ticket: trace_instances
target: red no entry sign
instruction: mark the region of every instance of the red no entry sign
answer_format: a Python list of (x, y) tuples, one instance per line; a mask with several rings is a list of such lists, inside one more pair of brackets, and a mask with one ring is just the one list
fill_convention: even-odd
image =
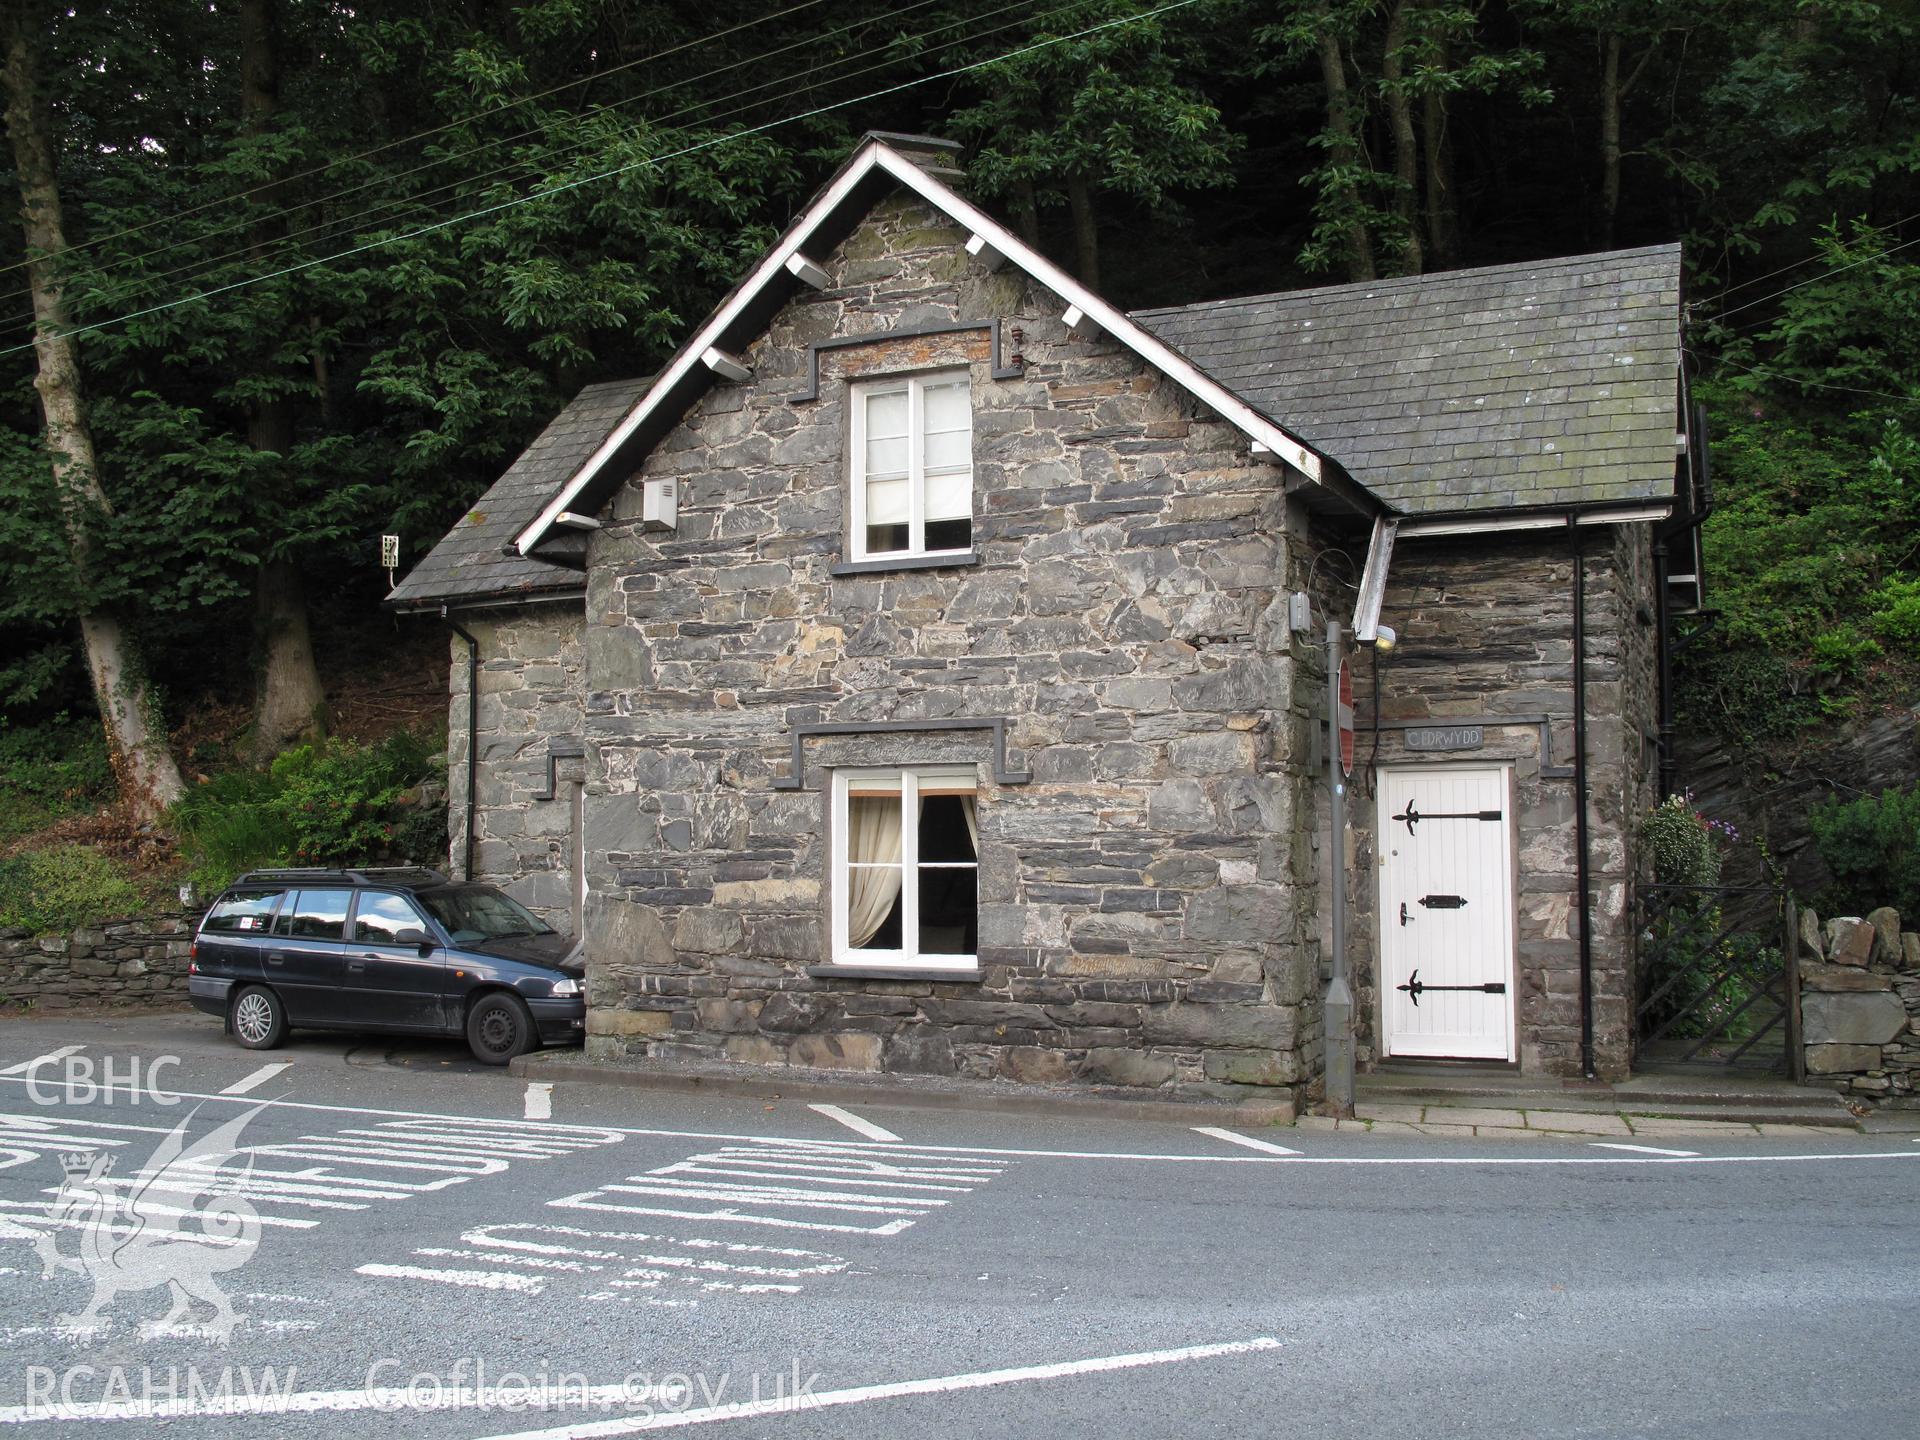
[(1350, 778), (1355, 758), (1355, 745), (1353, 683), (1350, 662), (1343, 656), (1339, 668), (1337, 699), (1335, 710), (1341, 768), (1344, 776)]

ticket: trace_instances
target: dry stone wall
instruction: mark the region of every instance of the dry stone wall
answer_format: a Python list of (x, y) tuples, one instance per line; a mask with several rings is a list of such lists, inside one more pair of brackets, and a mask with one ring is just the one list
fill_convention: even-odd
[[(1310, 812), (1284, 592), (1289, 522), (1278, 468), (1252, 459), (1237, 434), (1110, 342), (1068, 333), (1061, 300), (1008, 271), (990, 275), (964, 252), (965, 234), (914, 200), (886, 200), (834, 255), (818, 256), (831, 285), (795, 297), (744, 355), (754, 379), (714, 386), (651, 456), (591, 539), (586, 641), (591, 1054), (647, 1054), (1290, 1097), (1308, 1075), (1313, 916), (1299, 902)], [(835, 765), (975, 764), (979, 786), (979, 981), (849, 980), (815, 971), (829, 956), (825, 784)], [(856, 376), (964, 365), (973, 381), (976, 560), (932, 569), (846, 573), (847, 382)], [(808, 742), (802, 787), (787, 791), (793, 728), (817, 723), (945, 721), (1005, 717), (1014, 764), (1031, 767), (1030, 783), (995, 784), (986, 730), (846, 735)], [(637, 525), (641, 478), (680, 480), (678, 530), (651, 534)], [(819, 398), (789, 404), (808, 382), (808, 345), (862, 333), (874, 343), (822, 350)], [(1020, 377), (994, 379), (986, 327), (997, 318)], [(888, 340), (885, 331), (970, 322), (979, 329)]]
[(177, 1008), (187, 1004), (187, 969), (193, 932), (201, 913), (195, 911), (140, 917), (109, 919), (62, 934), (36, 937), (19, 930), (0, 932), (0, 1012), (109, 1008)]
[(1899, 913), (1884, 907), (1865, 916), (1837, 918), (1823, 924), (1812, 910), (1800, 911), (1800, 1021), (1808, 1084), (1828, 1084), (1855, 1100), (1871, 1104), (1915, 1105), (1916, 1073), (1920, 1071), (1920, 934), (1902, 930)]

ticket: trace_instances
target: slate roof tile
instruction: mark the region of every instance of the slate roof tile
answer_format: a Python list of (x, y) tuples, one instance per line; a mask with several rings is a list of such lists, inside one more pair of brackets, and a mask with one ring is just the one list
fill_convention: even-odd
[[(509, 599), (583, 588), (580, 571), (544, 560), (501, 553), (509, 542), (577, 470), (645, 391), (648, 380), (606, 382), (587, 386), (550, 423), (466, 514), (388, 595), (387, 603), (404, 607), (470, 603), (495, 597)], [(562, 539), (546, 549), (579, 551), (581, 542)]]
[(1341, 462), (1362, 485), (1409, 513), (1650, 498), (1672, 493), (1675, 387), (1679, 364), (1680, 250), (1670, 245), (1134, 312), (1133, 318), (1264, 412)]

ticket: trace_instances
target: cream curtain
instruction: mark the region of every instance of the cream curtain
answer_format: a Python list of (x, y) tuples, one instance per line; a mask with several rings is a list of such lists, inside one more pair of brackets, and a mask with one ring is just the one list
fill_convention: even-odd
[(892, 909), (901, 889), (901, 804), (898, 796), (872, 797), (855, 797), (848, 807), (847, 856), (848, 860), (847, 943), (852, 948), (862, 948), (880, 927)]
[(960, 799), (976, 864), (979, 858), (979, 838), (976, 799), (970, 795), (962, 795)]

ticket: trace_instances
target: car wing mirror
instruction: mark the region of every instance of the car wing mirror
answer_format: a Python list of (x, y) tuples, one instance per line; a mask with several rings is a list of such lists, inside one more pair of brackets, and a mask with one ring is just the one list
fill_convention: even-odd
[(418, 948), (422, 954), (430, 952), (434, 947), (434, 943), (425, 930), (418, 927), (406, 927), (396, 931), (393, 943), (400, 945), (412, 945)]

